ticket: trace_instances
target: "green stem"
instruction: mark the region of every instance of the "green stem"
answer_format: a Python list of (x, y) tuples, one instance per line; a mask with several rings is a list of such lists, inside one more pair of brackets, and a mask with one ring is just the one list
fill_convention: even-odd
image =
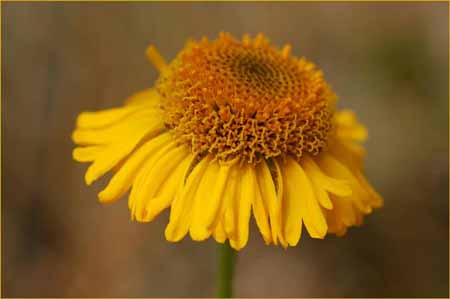
[(217, 284), (218, 282), (218, 298), (232, 298), (232, 281), (234, 268), (235, 256), (235, 252), (229, 245), (228, 240), (223, 244), (219, 244), (218, 251), (219, 260), (218, 279)]

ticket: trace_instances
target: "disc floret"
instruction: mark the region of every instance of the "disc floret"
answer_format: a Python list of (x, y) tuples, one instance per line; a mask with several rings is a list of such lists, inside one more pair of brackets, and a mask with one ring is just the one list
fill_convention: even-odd
[(176, 58), (164, 69), (156, 85), (157, 90), (164, 98), (163, 109), (167, 128), (172, 128), (181, 141), (189, 144), (194, 152), (212, 154), (220, 160), (229, 160), (238, 157), (251, 163), (285, 154), (289, 154), (299, 158), (305, 153), (316, 155), (327, 146), (327, 140), (332, 128), (332, 118), (334, 111), (335, 95), (324, 79), (321, 71), (316, 69), (312, 63), (303, 58), (297, 58), (290, 55), (290, 45), (276, 50), (262, 34), (253, 39), (246, 35), (239, 41), (227, 34), (221, 34), (217, 40), (210, 41), (205, 38), (198, 42), (189, 42)]

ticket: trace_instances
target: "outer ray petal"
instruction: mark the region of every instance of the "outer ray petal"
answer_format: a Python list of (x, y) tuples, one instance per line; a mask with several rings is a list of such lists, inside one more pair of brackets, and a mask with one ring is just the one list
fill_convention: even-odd
[(231, 169), (237, 160), (226, 162), (213, 161), (206, 171), (198, 192), (201, 199), (196, 202), (195, 217), (194, 217), (190, 231), (192, 238), (196, 240), (203, 240), (209, 237), (222, 214), (223, 198), (229, 175)]
[(256, 186), (254, 178), (253, 169), (250, 165), (244, 165), (241, 169), (242, 174), (241, 181), (239, 188), (240, 192), (239, 196), (234, 196), (235, 204), (235, 209), (237, 209), (237, 229), (236, 238), (230, 238), (230, 244), (234, 249), (238, 250), (242, 249), (246, 245), (248, 241), (249, 231), (249, 225), (251, 210), (251, 204), (255, 195), (255, 190)]
[(289, 158), (281, 167), (281, 171), (283, 176), (283, 183), (284, 181), (282, 208), (281, 212), (282, 218), (283, 232), (287, 242), (291, 246), (297, 245), (300, 239), (302, 230), (302, 219), (306, 205), (301, 201), (304, 201), (303, 196), (305, 196), (305, 190), (299, 186), (299, 179), (294, 165), (295, 161)]
[(223, 171), (220, 174), (220, 167), (218, 161), (211, 161), (208, 166), (202, 178), (197, 192), (196, 193), (191, 224), (189, 231), (190, 235), (193, 240), (200, 241), (204, 240), (209, 237), (212, 232), (204, 225), (215, 213), (218, 208), (219, 210), (220, 198), (216, 197), (213, 203), (207, 203), (212, 198), (208, 195), (215, 191), (215, 182), (219, 182), (219, 188), (215, 192), (221, 194), (223, 191), (223, 187), (226, 182), (227, 177), (227, 173)]
[(98, 194), (100, 202), (111, 202), (117, 200), (126, 193), (131, 186), (138, 171), (146, 159), (157, 152), (162, 147), (170, 143), (172, 136), (168, 133), (164, 133), (148, 141), (134, 152), (130, 157), (112, 178), (106, 188)]
[(272, 240), (276, 246), (278, 243), (278, 239), (281, 238), (283, 239), (281, 229), (281, 204), (277, 196), (275, 184), (273, 180), (269, 169), (266, 162), (262, 162), (257, 165), (256, 172), (256, 176), (257, 180), (260, 190), (262, 199), (264, 204), (267, 208), (269, 216), (272, 236)]
[(334, 205), (334, 209), (332, 212), (336, 213), (339, 216), (337, 216), (344, 225), (348, 227), (348, 226), (352, 226), (356, 224), (356, 212), (352, 204), (352, 202), (344, 199), (332, 196)]
[(188, 177), (184, 186), (176, 195), (171, 207), (169, 223), (168, 224), (165, 231), (165, 236), (168, 241), (175, 242), (180, 241), (185, 236), (189, 229), (192, 212), (192, 208), (195, 203), (194, 201), (199, 184), (208, 164), (211, 158), (207, 156), (200, 161), (194, 168)]
[(335, 113), (335, 120), (337, 124), (337, 128), (336, 133), (338, 138), (345, 139), (349, 139), (357, 141), (366, 141), (368, 133), (366, 128), (357, 121), (356, 116), (353, 111), (347, 110), (342, 110)]
[(136, 113), (127, 119), (116, 124), (108, 127), (96, 129), (77, 129), (73, 132), (72, 137), (73, 141), (77, 144), (84, 145), (100, 145), (113, 143), (114, 145), (120, 142), (136, 131), (141, 131), (146, 129), (149, 131), (157, 128), (161, 129), (163, 126), (163, 122), (159, 113), (152, 110), (144, 110)]
[(224, 243), (227, 237), (226, 234), (223, 222), (223, 217), (221, 217), (214, 230), (213, 235), (214, 239), (219, 243)]
[(139, 195), (144, 184), (149, 174), (152, 170), (156, 162), (163, 158), (168, 152), (175, 148), (177, 144), (174, 142), (169, 142), (157, 150), (155, 154), (151, 155), (144, 163), (144, 164), (140, 169), (137, 174), (134, 180), (131, 192), (129, 196), (128, 205), (131, 211), (132, 219), (136, 218), (135, 217), (138, 202), (140, 201)]
[(348, 182), (344, 180), (340, 180), (334, 179), (324, 174), (316, 164), (313, 159), (306, 155), (301, 162), (302, 166), (307, 173), (310, 178), (317, 183), (317, 185), (321, 187), (331, 193), (335, 194), (339, 196), (349, 196), (353, 193)]
[(255, 195), (253, 199), (252, 208), (256, 223), (266, 244), (272, 243), (272, 234), (269, 222), (269, 217), (268, 208), (266, 207), (262, 197), (259, 184), (257, 180), (256, 173), (256, 169), (254, 172), (254, 178), (256, 186)]
[(354, 169), (363, 169), (363, 164), (364, 150), (357, 144), (353, 142), (347, 142), (340, 140), (334, 140), (331, 145), (329, 149), (330, 153), (341, 161), (342, 161), (347, 165)]
[(316, 159), (321, 169), (331, 176), (336, 178), (345, 180), (349, 181), (351, 187), (353, 192), (349, 198), (353, 204), (357, 206), (359, 210), (366, 214), (371, 212), (371, 207), (369, 201), (370, 196), (364, 188), (360, 184), (351, 171), (343, 164), (333, 157), (330, 153), (324, 152)]
[[(288, 157), (284, 166), (286, 179), (284, 180), (289, 180), (293, 183), (288, 194), (299, 190), (300, 192), (297, 199), (300, 203), (300, 208), (302, 211), (303, 221), (312, 238), (323, 238), (328, 230), (324, 216), (316, 199), (310, 182), (306, 174), (300, 165), (292, 158)], [(291, 221), (286, 223), (293, 223), (295, 219), (294, 217)], [(286, 185), (289, 182), (285, 182)]]
[(139, 127), (134, 131), (130, 132), (130, 135), (124, 136), (120, 143), (116, 143), (110, 146), (102, 152), (102, 155), (97, 159), (91, 165), (88, 169), (85, 175), (85, 180), (87, 185), (89, 185), (96, 180), (102, 176), (116, 165), (137, 146), (138, 143), (142, 141), (145, 137), (149, 137), (153, 134), (157, 134), (161, 128), (161, 124), (156, 122), (154, 124), (146, 126)]
[(99, 111), (95, 112), (82, 112), (77, 118), (77, 124), (76, 122), (77, 129), (100, 129), (112, 125), (137, 112), (139, 107), (127, 107), (113, 108)]
[(80, 114), (77, 118), (77, 129), (98, 129), (112, 125), (135, 113), (143, 110), (144, 109), (152, 109), (159, 108), (161, 98), (153, 88), (136, 93), (126, 100), (127, 106), (102, 110), (94, 112), (87, 111)]
[(175, 169), (162, 184), (161, 186), (153, 198), (149, 200), (145, 208), (146, 213), (143, 221), (151, 221), (161, 212), (165, 209), (170, 206), (174, 198), (176, 193), (180, 190), (183, 184), (184, 179), (187, 175), (187, 173), (191, 164), (196, 157), (193, 155), (189, 155), (183, 159)]
[(377, 193), (366, 179), (359, 170), (355, 170), (354, 173), (360, 184), (363, 186), (370, 196), (372, 206), (378, 208), (382, 206), (383, 206), (383, 198)]
[(89, 162), (93, 161), (98, 158), (105, 149), (107, 147), (103, 146), (89, 146), (87, 147), (78, 147), (73, 150), (73, 159), (79, 162)]
[(333, 208), (333, 204), (327, 192), (319, 185), (313, 180), (311, 180), (311, 184), (313, 188), (315, 196), (318, 201), (322, 207), (329, 210)]
[(125, 101), (125, 105), (127, 105), (127, 107), (138, 106), (143, 106), (150, 107), (159, 108), (161, 103), (161, 97), (158, 93), (154, 88), (150, 88), (136, 93), (131, 96)]
[(288, 247), (288, 243), (287, 242), (281, 226), (281, 220), (282, 222), (281, 213), (282, 203), (283, 199), (282, 199), (284, 192), (284, 185), (283, 178), (280, 165), (277, 159), (273, 159), (273, 170), (272, 168), (273, 175), (276, 179), (275, 183), (277, 187), (276, 189), (277, 195), (278, 207), (280, 215), (280, 231), (278, 237), (278, 239), (282, 247), (286, 248)]
[(136, 207), (135, 216), (138, 221), (146, 222), (150, 220), (146, 216), (146, 211), (145, 209), (149, 201), (154, 198), (158, 190), (169, 177), (175, 169), (179, 162), (183, 160), (189, 153), (185, 146), (178, 146), (169, 151), (159, 159), (155, 161), (155, 163), (151, 169), (146, 175), (141, 185), (138, 187), (136, 197)]
[(223, 202), (223, 217), (222, 221), (224, 229), (226, 234), (229, 239), (236, 239), (237, 231), (237, 225), (235, 203), (235, 197), (239, 196), (240, 184), (240, 176), (239, 167), (236, 165), (230, 169), (229, 176)]

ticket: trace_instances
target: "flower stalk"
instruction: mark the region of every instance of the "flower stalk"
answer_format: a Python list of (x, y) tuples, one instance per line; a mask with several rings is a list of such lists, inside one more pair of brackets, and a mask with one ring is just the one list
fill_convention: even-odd
[(228, 241), (227, 241), (222, 244), (218, 244), (218, 265), (217, 298), (232, 298), (232, 288), (234, 268), (236, 254), (235, 250), (231, 248)]

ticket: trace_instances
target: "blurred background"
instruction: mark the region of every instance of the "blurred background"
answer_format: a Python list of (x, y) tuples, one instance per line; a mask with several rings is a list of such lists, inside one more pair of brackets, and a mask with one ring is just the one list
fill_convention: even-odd
[(228, 31), (237, 36), (263, 32), (278, 46), (291, 42), (294, 55), (307, 57), (324, 70), (326, 78), (340, 97), (340, 106), (354, 109), (369, 131), (366, 173), (370, 181), (385, 198), (385, 207), (368, 217), (363, 227), (350, 229), (345, 238), (330, 236), (321, 242), (303, 235), (300, 246), (286, 250), (265, 246), (253, 223), (249, 244), (239, 255), (236, 268), (235, 297), (449, 297), (449, 286), (448, 71), (448, 3), (129, 3), (3, 3), (2, 13), (2, 296), (9, 297), (209, 297), (215, 296), (216, 247), (213, 241), (195, 243), (188, 238), (177, 244), (166, 243), (164, 236), (167, 212), (148, 225), (131, 222), (125, 198), (114, 205), (103, 206), (95, 200), (106, 179), (88, 188), (82, 179), (87, 165), (74, 162), (71, 157), (73, 146), (70, 138), (77, 114), (82, 111), (118, 106), (129, 95), (152, 85), (158, 74), (146, 59), (145, 50), (150, 43), (155, 44), (167, 59), (173, 58), (188, 38), (215, 37), (219, 31)]

